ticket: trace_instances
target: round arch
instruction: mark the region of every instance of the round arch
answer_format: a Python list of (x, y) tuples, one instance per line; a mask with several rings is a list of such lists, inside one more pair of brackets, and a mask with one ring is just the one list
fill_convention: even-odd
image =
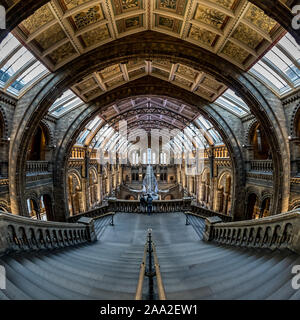
[[(72, 63), (72, 68), (67, 65), (60, 70), (42, 80), (39, 84), (24, 95), (17, 105), (18, 110), (12, 137), (15, 142), (11, 144), (10, 153), (10, 159), (15, 159), (10, 168), (10, 189), (12, 208), (14, 214), (22, 211), (23, 204), (19, 202), (17, 195), (24, 189), (24, 175), (20, 174), (24, 171), (25, 164), (24, 159), (24, 149), (28, 145), (28, 140), (36, 126), (37, 119), (41, 119), (46, 113), (51, 104), (59, 97), (64, 90), (94, 71), (98, 70), (116, 63), (127, 61), (133, 58), (140, 57), (145, 59), (158, 58), (166, 58), (175, 63), (182, 63), (197, 70), (203, 70), (228, 86), (241, 96), (261, 122), (269, 138), (272, 149), (278, 151), (274, 160), (275, 164), (275, 179), (277, 196), (278, 200), (275, 207), (277, 211), (285, 210), (288, 199), (289, 192), (288, 188), (289, 168), (288, 146), (287, 141), (286, 126), (280, 117), (283, 112), (275, 102), (272, 108), (267, 101), (276, 101), (276, 97), (264, 86), (248, 74), (243, 72), (223, 59), (198, 47), (172, 37), (148, 31), (120, 39), (89, 52)], [(204, 113), (208, 107), (207, 102), (191, 93), (180, 90), (170, 91), (170, 86), (168, 91), (164, 85), (161, 89), (155, 88), (160, 94), (177, 98), (180, 91), (180, 100), (192, 100), (194, 105), (201, 106)], [(121, 95), (132, 96), (137, 95), (137, 89), (128, 84), (101, 96), (101, 106), (106, 99), (106, 104), (119, 99)], [(223, 118), (219, 126), (226, 125)], [(32, 102), (23, 104), (24, 99)], [(148, 82), (148, 90), (152, 91)], [(95, 60), (95, 65), (89, 62)], [(280, 176), (279, 172), (285, 173)]]

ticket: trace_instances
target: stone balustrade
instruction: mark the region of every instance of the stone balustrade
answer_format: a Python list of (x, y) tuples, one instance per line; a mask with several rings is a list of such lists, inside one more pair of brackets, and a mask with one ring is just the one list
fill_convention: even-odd
[(221, 213), (216, 212), (200, 206), (193, 202), (191, 205), (191, 212), (186, 212), (189, 214), (191, 214), (204, 218), (204, 219), (208, 217), (215, 217), (215, 216), (219, 217), (222, 221), (226, 222), (230, 222), (233, 220), (231, 216), (225, 215)]
[(26, 168), (26, 172), (29, 174), (49, 173), (51, 171), (50, 164), (48, 161), (27, 161)]
[(251, 171), (264, 172), (273, 172), (273, 164), (272, 160), (254, 160), (250, 161), (250, 169)]
[[(152, 213), (165, 213), (180, 212), (184, 212), (191, 209), (191, 198), (186, 199), (170, 200), (154, 200), (152, 203)], [(119, 212), (142, 213), (146, 212), (148, 208), (140, 206), (140, 201), (134, 200), (112, 200), (108, 200), (109, 211)]]
[(68, 222), (73, 223), (73, 222), (77, 222), (80, 218), (85, 217), (97, 219), (108, 215), (114, 214), (114, 212), (110, 212), (108, 203), (106, 203), (104, 204), (91, 210), (87, 211), (83, 213), (78, 214), (74, 216), (72, 216), (68, 218)]
[(78, 221), (80, 223), (69, 223), (51, 222), (36, 220), (29, 218), (0, 212), (0, 255), (10, 252), (28, 251), (32, 250), (51, 249), (69, 246), (87, 242), (91, 242), (96, 240), (96, 236), (94, 228), (94, 223), (93, 219), (83, 218)]
[(206, 218), (206, 225), (204, 237), (204, 240), (225, 244), (244, 247), (259, 248), (267, 248), (272, 250), (279, 249), (289, 249), (299, 254), (300, 254), (300, 210), (294, 210), (289, 212), (268, 217), (260, 219), (235, 222), (223, 223), (219, 217), (214, 217)]

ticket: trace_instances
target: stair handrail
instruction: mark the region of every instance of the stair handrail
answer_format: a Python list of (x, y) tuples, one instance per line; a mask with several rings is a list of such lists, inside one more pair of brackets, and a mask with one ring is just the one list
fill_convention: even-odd
[(154, 243), (152, 244), (153, 250), (154, 259), (155, 267), (155, 271), (157, 280), (157, 284), (158, 294), (159, 300), (167, 300), (164, 286), (160, 270), (160, 266), (158, 260), (157, 254), (156, 251), (156, 247)]
[[(139, 278), (138, 282), (135, 296), (135, 300), (142, 300), (142, 294), (145, 275), (149, 278), (149, 294), (148, 296), (149, 300), (154, 300), (153, 279), (156, 275), (157, 282), (157, 286), (158, 296), (159, 300), (167, 300), (162, 278), (156, 250), (156, 246), (152, 240), (152, 229), (148, 229), (147, 236), (147, 240), (145, 244), (144, 251), (143, 259), (140, 268)], [(148, 254), (148, 271), (146, 268), (147, 252)], [(152, 264), (152, 254), (153, 252), (154, 267), (154, 271)]]
[(144, 280), (145, 276), (146, 268), (146, 262), (147, 248), (147, 244), (145, 244), (143, 259), (141, 265), (140, 264), (140, 269), (139, 278), (136, 291), (135, 300), (142, 300), (142, 293)]

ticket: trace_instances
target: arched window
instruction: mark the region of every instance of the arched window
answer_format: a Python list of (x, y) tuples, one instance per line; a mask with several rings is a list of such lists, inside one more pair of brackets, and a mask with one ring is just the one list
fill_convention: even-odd
[(30, 142), (27, 154), (27, 160), (30, 161), (43, 161), (45, 160), (46, 150), (46, 136), (44, 131), (40, 125), (37, 129)]

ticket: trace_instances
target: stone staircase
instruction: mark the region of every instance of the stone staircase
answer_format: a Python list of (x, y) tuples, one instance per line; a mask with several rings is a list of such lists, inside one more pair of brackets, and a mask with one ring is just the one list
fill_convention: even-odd
[[(0, 299), (96, 299), (100, 300), (113, 299), (132, 299), (134, 298), (145, 241), (147, 228), (152, 228), (166, 293), (169, 299), (300, 299), (300, 292), (292, 289), (291, 284), (292, 275), (291, 270), (293, 265), (300, 264), (300, 256), (288, 251), (284, 252), (230, 247), (203, 242), (201, 238), (204, 230), (204, 220), (189, 216), (190, 225), (185, 225), (185, 217), (182, 213), (146, 215), (121, 213), (115, 216), (115, 226), (109, 226), (110, 217), (95, 221), (96, 232), (99, 240), (94, 243), (50, 251), (44, 251), (1, 256), (0, 265), (5, 266), (7, 275), (7, 290), (0, 290)], [(145, 280), (145, 293), (147, 283)]]

